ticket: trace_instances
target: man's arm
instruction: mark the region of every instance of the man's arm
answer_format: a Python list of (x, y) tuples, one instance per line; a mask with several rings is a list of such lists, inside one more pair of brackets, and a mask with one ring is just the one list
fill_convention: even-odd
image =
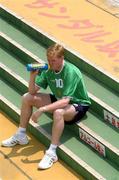
[(70, 98), (66, 97), (67, 98), (64, 98), (55, 102), (45, 106), (41, 107), (35, 112), (32, 114), (31, 119), (35, 122), (37, 122), (38, 117), (40, 117), (42, 113), (47, 112), (52, 112), (57, 109), (65, 108), (69, 103), (70, 102)]
[(53, 110), (64, 108), (69, 104), (70, 100), (70, 98), (69, 97), (65, 97), (65, 98), (59, 100), (55, 102), (40, 108), (39, 107), (39, 111), (46, 112), (55, 111)]
[(30, 74), (29, 87), (28, 89), (30, 94), (34, 95), (40, 88), (37, 86), (36, 87), (35, 80), (36, 76), (38, 73), (38, 71), (31, 71)]

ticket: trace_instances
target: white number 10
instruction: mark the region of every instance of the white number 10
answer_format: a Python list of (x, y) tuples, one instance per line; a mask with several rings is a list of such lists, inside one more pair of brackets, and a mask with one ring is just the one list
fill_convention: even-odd
[(61, 79), (55, 79), (56, 81), (56, 87), (59, 88), (63, 88), (63, 80)]

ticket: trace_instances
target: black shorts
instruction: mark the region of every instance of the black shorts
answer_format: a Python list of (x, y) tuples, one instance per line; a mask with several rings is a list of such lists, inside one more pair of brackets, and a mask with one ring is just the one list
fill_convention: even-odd
[[(76, 111), (77, 112), (78, 112), (75, 116), (71, 121), (65, 121), (65, 124), (72, 124), (78, 121), (84, 117), (89, 108), (89, 105), (77, 104), (72, 104), (74, 107)], [(54, 95), (50, 94), (51, 101), (52, 103), (57, 101), (57, 100)]]

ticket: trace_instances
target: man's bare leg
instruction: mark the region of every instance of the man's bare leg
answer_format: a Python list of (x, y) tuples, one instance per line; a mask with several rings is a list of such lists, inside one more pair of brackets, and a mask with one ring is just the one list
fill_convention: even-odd
[(20, 122), (19, 126), (23, 128), (26, 128), (27, 126), (32, 113), (33, 106), (31, 105), (32, 97), (30, 94), (24, 94), (22, 99), (21, 114), (20, 118)]
[(38, 165), (38, 168), (42, 169), (46, 169), (51, 167), (53, 164), (53, 163), (57, 161), (58, 159), (56, 151), (58, 144), (59, 146), (59, 141), (64, 129), (64, 119), (68, 121), (72, 121), (71, 120), (76, 114), (75, 108), (73, 106), (69, 105), (70, 106), (66, 106), (68, 107), (64, 109), (58, 109), (53, 112), (53, 120), (52, 133), (52, 137), (50, 146), (43, 158)]
[(30, 93), (26, 93), (23, 97), (21, 109), (20, 123), (20, 127), (26, 128), (27, 126), (32, 113), (33, 106), (37, 108), (47, 105), (51, 103), (50, 95), (48, 94), (39, 93), (34, 95), (28, 94)]
[(20, 124), (18, 129), (16, 133), (8, 139), (2, 141), (2, 146), (8, 146), (6, 147), (16, 146), (14, 145), (19, 144), (23, 145), (28, 143), (29, 142), (27, 137), (26, 134), (26, 128), (27, 126), (32, 113), (32, 109), (34, 105), (36, 107), (38, 108), (42, 106), (47, 105), (51, 103), (50, 96), (48, 94), (44, 94), (40, 93), (35, 95), (32, 95), (28, 93), (27, 93), (23, 96), (22, 101), (21, 113), (20, 120)]
[(71, 121), (73, 118), (77, 113), (75, 110), (74, 106), (70, 105), (69, 105), (64, 109), (58, 109), (55, 111), (54, 111), (53, 115), (53, 119), (54, 123), (53, 121), (52, 134), (52, 144), (58, 145), (59, 143), (59, 141), (64, 129), (64, 121)]

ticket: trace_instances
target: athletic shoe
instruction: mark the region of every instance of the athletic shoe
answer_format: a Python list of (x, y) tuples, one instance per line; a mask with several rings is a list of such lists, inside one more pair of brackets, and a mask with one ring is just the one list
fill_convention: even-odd
[(1, 142), (1, 146), (10, 147), (14, 146), (18, 144), (20, 145), (24, 145), (28, 144), (29, 141), (26, 135), (22, 138), (19, 138), (21, 137), (17, 134), (14, 135), (8, 139), (4, 140)]
[(46, 169), (50, 168), (53, 164), (54, 163), (58, 160), (58, 159), (57, 155), (55, 155), (51, 153), (50, 154), (47, 150), (43, 158), (38, 165), (38, 168), (41, 169)]

